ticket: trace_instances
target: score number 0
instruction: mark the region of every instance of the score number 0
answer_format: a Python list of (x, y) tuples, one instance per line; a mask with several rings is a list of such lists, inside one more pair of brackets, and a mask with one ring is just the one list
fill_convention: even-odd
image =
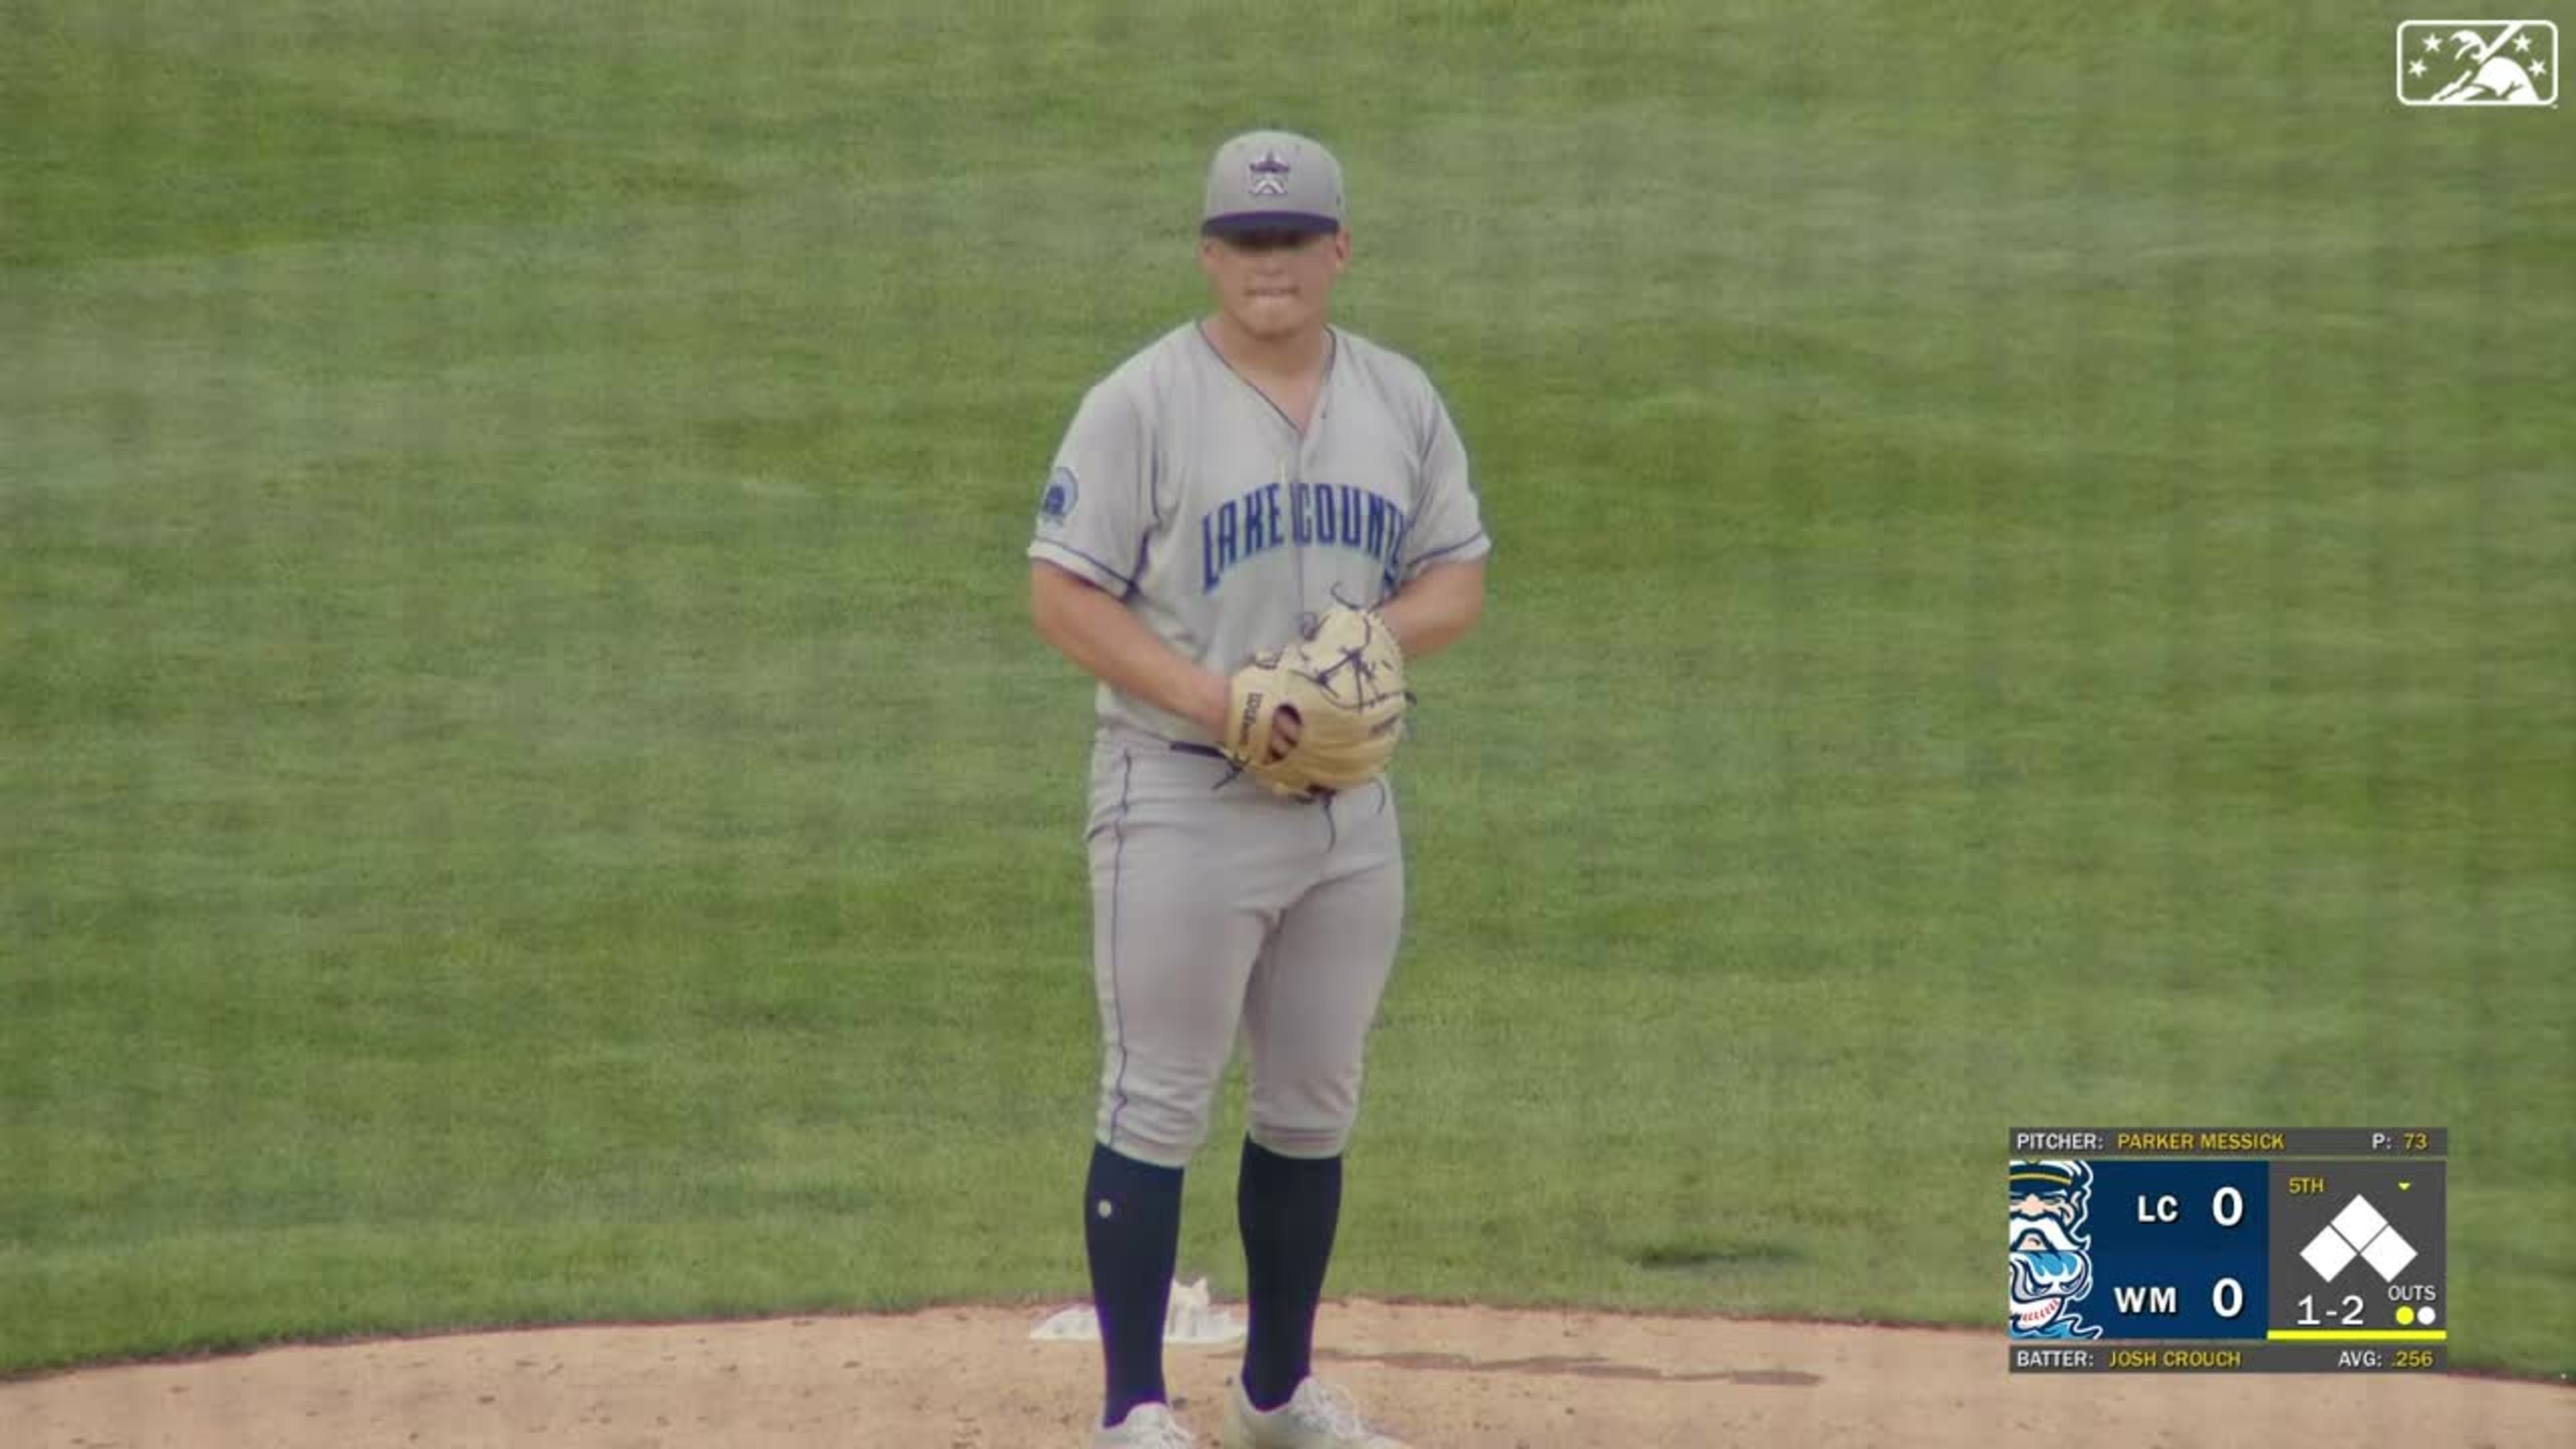
[[(2243, 1219), (2244, 1205), (2241, 1191), (2233, 1185), (2223, 1185), (2212, 1195), (2212, 1218), (2223, 1228), (2237, 1227)], [(2217, 1279), (2212, 1288), (2212, 1308), (2221, 1319), (2233, 1319), (2241, 1315), (2243, 1308), (2243, 1289), (2239, 1279), (2229, 1276)]]

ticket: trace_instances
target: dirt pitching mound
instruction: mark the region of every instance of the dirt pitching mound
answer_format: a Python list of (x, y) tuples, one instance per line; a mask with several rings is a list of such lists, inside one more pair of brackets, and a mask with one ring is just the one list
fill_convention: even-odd
[[(2576, 1393), (2558, 1386), (2453, 1376), (2009, 1376), (1997, 1334), (1754, 1321), (1360, 1304), (1328, 1307), (1319, 1368), (1420, 1449), (1583, 1449), (1888, 1446), (2334, 1444), (2412, 1449), (2508, 1449), (2576, 1444)], [(550, 1449), (864, 1446), (868, 1449), (1084, 1449), (1100, 1383), (1096, 1344), (1029, 1342), (1043, 1311), (977, 1308), (879, 1316), (660, 1326), (603, 1326), (283, 1349), (223, 1359), (106, 1368), (0, 1385), (0, 1443), (19, 1449), (230, 1449), (420, 1449), (424, 1446), (546, 1446)], [(1173, 1348), (1168, 1377), (1184, 1415), (1212, 1445), (1235, 1350)]]

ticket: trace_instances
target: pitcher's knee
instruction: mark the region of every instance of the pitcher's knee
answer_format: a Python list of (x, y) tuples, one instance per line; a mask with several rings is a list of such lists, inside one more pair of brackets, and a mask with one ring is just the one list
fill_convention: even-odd
[(1098, 1112), (1097, 1139), (1112, 1150), (1155, 1166), (1185, 1168), (1206, 1138), (1210, 1115), (1207, 1103), (1193, 1105), (1161, 1096), (1114, 1094), (1104, 1097)]
[(1340, 1155), (1347, 1143), (1360, 1110), (1361, 1076), (1355, 1065), (1347, 1070), (1263, 1076), (1257, 1059), (1247, 1103), (1248, 1134), (1255, 1143), (1282, 1156), (1313, 1159)]
[(1321, 1159), (1340, 1156), (1347, 1147), (1352, 1125), (1348, 1120), (1337, 1124), (1288, 1124), (1255, 1120), (1250, 1125), (1247, 1134), (1255, 1144), (1282, 1157), (1301, 1159)]

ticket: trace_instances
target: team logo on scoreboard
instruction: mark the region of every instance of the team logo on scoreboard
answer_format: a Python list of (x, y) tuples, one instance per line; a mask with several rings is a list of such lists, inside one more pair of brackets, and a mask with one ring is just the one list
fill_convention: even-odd
[(2104, 1331), (2099, 1325), (2086, 1325), (2072, 1307), (2088, 1295), (2094, 1283), (2090, 1233), (2086, 1229), (2093, 1178), (2090, 1164), (2080, 1161), (2014, 1161), (2009, 1166), (2008, 1305), (2012, 1338), (2094, 1338)]

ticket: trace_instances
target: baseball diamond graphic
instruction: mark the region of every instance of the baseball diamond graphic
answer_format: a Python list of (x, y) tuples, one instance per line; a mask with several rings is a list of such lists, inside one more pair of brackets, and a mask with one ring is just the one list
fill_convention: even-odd
[(2392, 1281), (2417, 1256), (2413, 1246), (2363, 1197), (2357, 1196), (2301, 1250), (2301, 1257), (2324, 1279), (2330, 1283), (2355, 1259), (2365, 1260), (2385, 1280)]
[(2396, 1331), (2426, 1325), (2453, 1326), (2449, 1298), (2447, 1196), (2449, 1165), (2441, 1159), (2409, 1162), (2370, 1161), (2273, 1165), (2269, 1252), (2285, 1268), (2272, 1274), (2267, 1296), (2271, 1324), (2294, 1331)]

